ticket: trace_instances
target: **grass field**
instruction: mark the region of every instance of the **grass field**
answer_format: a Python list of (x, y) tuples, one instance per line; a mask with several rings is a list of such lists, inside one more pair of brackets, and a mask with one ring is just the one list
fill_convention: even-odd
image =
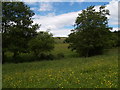
[(4, 64), (2, 74), (3, 74), (2, 85), (3, 83), (3, 88), (117, 88), (118, 86), (118, 53), (117, 48), (115, 48), (108, 50), (105, 51), (104, 55), (100, 55), (86, 58), (83, 58), (73, 57), (75, 53), (67, 49), (68, 44), (57, 43), (54, 50), (52, 53), (54, 54), (59, 53), (63, 53), (65, 56), (65, 58), (57, 60), (49, 61), (43, 61), (37, 62), (39, 61), (26, 63), (12, 64)]

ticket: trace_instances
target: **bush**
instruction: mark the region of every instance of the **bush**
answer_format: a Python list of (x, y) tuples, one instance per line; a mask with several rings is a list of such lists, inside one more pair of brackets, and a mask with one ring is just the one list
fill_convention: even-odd
[(53, 60), (54, 59), (54, 55), (50, 54), (46, 54), (42, 53), (38, 58), (37, 56), (37, 61), (46, 60)]
[(52, 60), (56, 57), (54, 55), (50, 54), (49, 53), (46, 57), (47, 60)]
[(29, 45), (30, 50), (33, 51), (35, 56), (39, 59), (39, 58), (43, 58), (46, 57), (47, 53), (48, 53), (52, 50), (54, 49), (54, 42), (55, 44), (54, 39), (52, 36), (52, 34), (50, 34), (47, 32), (39, 32), (37, 36), (30, 41), (28, 45)]
[(63, 53), (59, 53), (55, 56), (57, 56), (57, 59), (61, 59), (65, 57)]
[(37, 60), (36, 59), (36, 58), (33, 53), (22, 53), (18, 56), (20, 57), (18, 61), (21, 62), (29, 62)]

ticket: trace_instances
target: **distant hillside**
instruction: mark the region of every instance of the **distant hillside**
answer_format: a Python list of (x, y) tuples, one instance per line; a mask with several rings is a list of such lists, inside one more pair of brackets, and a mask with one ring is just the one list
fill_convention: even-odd
[(64, 40), (67, 38), (65, 37), (54, 37), (56, 43), (64, 43)]

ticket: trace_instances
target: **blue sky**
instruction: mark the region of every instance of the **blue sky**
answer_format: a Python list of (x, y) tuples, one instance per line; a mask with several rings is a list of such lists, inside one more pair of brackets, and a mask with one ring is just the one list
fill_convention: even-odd
[[(50, 6), (51, 4), (53, 8), (51, 9), (53, 10), (40, 11), (42, 12), (36, 11), (41, 7), (40, 3), (41, 5), (41, 2), (37, 2), (33, 4), (28, 4), (31, 8), (35, 8), (34, 12), (37, 14), (42, 15), (43, 15), (43, 16), (53, 12), (56, 14), (54, 15), (58, 15), (66, 13), (73, 12), (85, 9), (89, 6), (92, 5), (96, 5), (94, 6), (101, 5), (105, 5), (109, 3), (107, 2), (73, 2), (75, 3), (67, 2), (49, 2)], [(44, 4), (48, 4), (46, 1)]]
[(34, 11), (35, 15), (33, 18), (34, 23), (36, 23), (41, 24), (41, 28), (37, 31), (45, 31), (49, 29), (51, 33), (53, 33), (54, 36), (68, 36), (66, 35), (70, 34), (70, 30), (74, 28), (73, 26), (76, 18), (78, 15), (79, 12), (80, 14), (82, 9), (83, 10), (87, 8), (89, 6), (94, 5), (96, 10), (102, 5), (106, 5), (106, 9), (109, 9), (110, 11), (111, 16), (108, 18), (110, 19), (109, 22), (109, 26), (113, 27), (115, 30), (118, 26), (118, 22), (117, 24), (118, 17), (117, 14), (118, 10), (117, 1), (115, 0), (106, 0), (110, 2), (85, 2), (85, 0), (80, 1), (82, 2), (40, 2), (36, 1), (32, 2), (26, 2), (26, 3), (31, 9), (32, 10)]

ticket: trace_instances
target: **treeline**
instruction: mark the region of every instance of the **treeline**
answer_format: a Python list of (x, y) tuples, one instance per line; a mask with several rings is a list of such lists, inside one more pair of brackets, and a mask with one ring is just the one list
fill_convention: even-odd
[[(3, 2), (2, 5), (2, 31), (2, 57), (2, 61), (3, 63), (8, 62), (16, 62), (14, 63), (23, 62), (28, 62), (38, 60), (44, 60), (42, 59), (50, 60), (55, 59), (55, 56), (50, 53), (50, 51), (54, 49), (54, 46), (55, 42), (52, 34), (48, 32), (37, 32), (37, 31), (40, 27), (41, 26), (37, 24), (33, 24), (33, 22), (32, 17), (35, 13), (29, 9), (31, 8), (29, 7), (22, 2)], [(64, 42), (65, 44), (65, 42), (70, 44), (69, 48), (71, 48), (71, 50), (74, 50), (81, 56), (87, 57), (103, 53), (104, 49), (113, 47), (117, 47), (120, 46), (120, 41), (118, 38), (118, 34), (120, 34), (120, 32), (118, 31), (111, 32), (110, 30), (113, 28), (109, 27), (108, 26), (108, 20), (106, 16), (107, 15), (109, 15), (109, 10), (106, 10), (104, 6), (100, 7), (98, 12), (95, 11), (94, 6), (90, 6), (85, 11), (84, 9), (80, 15), (79, 13), (76, 19), (75, 24), (75, 28), (69, 36)], [(63, 53), (58, 55), (60, 57), (64, 57)]]
[(48, 58), (50, 57), (49, 53), (54, 47), (54, 40), (52, 36), (53, 35), (48, 32), (37, 32), (37, 29), (41, 28), (39, 27), (41, 26), (37, 24), (33, 24), (33, 22), (32, 17), (35, 13), (29, 9), (31, 8), (29, 7), (22, 2), (3, 2), (2, 5), (2, 40), (2, 61), (3, 63), (8, 62), (18, 62), (31, 61), (42, 58)]
[(112, 32), (111, 31), (112, 35), (111, 34), (112, 39), (111, 37), (112, 45), (114, 47), (119, 47), (120, 45), (120, 38), (119, 40), (120, 34), (120, 30)]

